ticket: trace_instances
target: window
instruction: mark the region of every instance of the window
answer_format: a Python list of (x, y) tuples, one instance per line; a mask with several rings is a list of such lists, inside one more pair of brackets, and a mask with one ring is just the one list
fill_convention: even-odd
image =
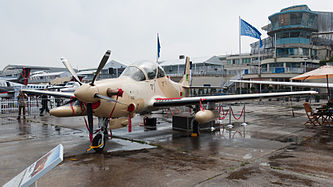
[(279, 27), (278, 16), (274, 16), (272, 17), (271, 18), (272, 27), (273, 29)]
[(290, 24), (289, 21), (289, 14), (280, 14), (279, 17), (279, 26), (285, 26)]
[(290, 32), (290, 37), (293, 38), (298, 38), (300, 36), (300, 32)]
[(300, 25), (301, 23), (302, 17), (302, 13), (290, 13), (290, 24), (293, 25)]
[(113, 68), (109, 68), (108, 71), (109, 74), (114, 74), (114, 69)]
[(278, 33), (277, 35), (277, 39), (285, 38), (289, 38), (289, 32), (284, 32), (282, 33)]
[(145, 61), (141, 61), (143, 62), (140, 62), (136, 64), (139, 68), (144, 70), (146, 72), (148, 79), (155, 79), (157, 72), (157, 64), (155, 63)]
[(315, 20), (316, 16), (314, 15), (310, 15), (309, 18), (308, 25), (309, 27), (313, 27), (315, 24)]
[(278, 48), (277, 51), (277, 56), (287, 56), (288, 54), (288, 49), (286, 48)]
[(165, 76), (165, 72), (163, 71), (161, 67), (158, 67), (158, 71), (157, 78), (160, 78)]
[(308, 56), (309, 54), (309, 49), (307, 48), (302, 48), (302, 51), (304, 56)]
[(274, 63), (270, 64), (270, 67), (273, 67), (271, 68), (276, 67), (283, 67), (283, 63)]
[(288, 48), (288, 51), (289, 55), (298, 55), (298, 48)]
[(141, 70), (136, 67), (132, 66), (128, 66), (130, 67), (127, 67), (121, 75), (122, 76), (127, 76), (137, 81), (144, 81), (146, 79), (144, 74)]
[(302, 38), (306, 38), (306, 32), (302, 32), (304, 31), (300, 32), (300, 37)]
[(250, 63), (250, 58), (243, 58), (242, 60), (242, 64)]

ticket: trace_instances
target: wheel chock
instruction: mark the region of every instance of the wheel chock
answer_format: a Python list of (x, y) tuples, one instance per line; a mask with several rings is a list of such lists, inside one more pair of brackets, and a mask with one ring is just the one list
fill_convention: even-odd
[(104, 143), (103, 141), (100, 145), (94, 146), (90, 145), (89, 148), (89, 150), (88, 148), (86, 152), (88, 152), (92, 149), (101, 147)]

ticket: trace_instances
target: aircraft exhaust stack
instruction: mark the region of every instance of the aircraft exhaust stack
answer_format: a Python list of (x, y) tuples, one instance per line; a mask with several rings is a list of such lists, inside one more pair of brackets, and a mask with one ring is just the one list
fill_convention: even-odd
[(54, 108), (50, 110), (50, 115), (58, 117), (64, 117), (81, 116), (86, 115), (86, 111), (87, 110), (83, 109), (83, 114), (80, 106), (62, 106), (60, 107)]

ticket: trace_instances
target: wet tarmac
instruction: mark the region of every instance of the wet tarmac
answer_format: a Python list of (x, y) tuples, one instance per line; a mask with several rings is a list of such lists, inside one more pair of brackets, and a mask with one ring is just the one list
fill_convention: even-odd
[[(303, 126), (307, 119), (302, 106), (303, 102), (293, 103), (294, 118), (289, 103), (273, 102), (254, 102), (246, 104), (246, 127), (241, 126), (243, 118), (239, 121), (231, 120), (234, 126), (230, 131), (226, 128), (214, 129), (203, 132), (197, 137), (191, 137), (185, 132), (172, 130), (170, 114), (154, 114), (158, 119), (157, 130), (146, 130), (142, 125), (142, 116), (136, 116), (133, 120), (133, 133), (128, 133), (127, 128), (117, 129), (112, 132), (113, 138), (108, 140), (103, 153), (86, 152), (90, 144), (83, 117), (58, 118), (46, 115), (42, 117), (32, 115), (23, 120), (17, 120), (14, 114), (1, 114), (0, 119), (1, 124), (0, 137), (0, 185), (4, 184), (44, 154), (60, 143), (64, 145), (64, 161), (38, 181), (38, 186), (204, 186), (333, 186), (333, 127), (325, 127), (310, 129)], [(240, 114), (243, 105), (232, 106), (236, 117)], [(228, 118), (222, 124), (228, 125)]]

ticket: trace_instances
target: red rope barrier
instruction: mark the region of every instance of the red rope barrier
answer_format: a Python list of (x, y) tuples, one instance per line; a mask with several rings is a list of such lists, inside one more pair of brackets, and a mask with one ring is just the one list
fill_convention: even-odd
[(221, 113), (221, 108), (223, 113), (222, 115), (224, 116), (220, 117), (222, 116), (219, 116), (219, 120), (221, 120), (226, 119), (224, 118), (228, 115), (229, 111), (230, 110), (226, 110), (226, 114), (223, 108), (223, 105), (219, 105), (221, 106), (218, 106), (218, 111), (220, 115)]
[(227, 109), (226, 114), (223, 115), (225, 116), (219, 117), (219, 120), (224, 120), (228, 114), (229, 113), (229, 109), (228, 111)]
[(172, 107), (170, 107), (171, 114), (172, 118), (174, 114)]
[(239, 120), (241, 118), (244, 111), (244, 107), (245, 108), (244, 106), (239, 117), (237, 117), (235, 116), (232, 108), (230, 106), (232, 114), (234, 118), (234, 119)]
[(202, 100), (203, 101), (207, 100), (204, 98), (200, 98), (200, 110), (203, 111), (205, 109), (202, 104)]

